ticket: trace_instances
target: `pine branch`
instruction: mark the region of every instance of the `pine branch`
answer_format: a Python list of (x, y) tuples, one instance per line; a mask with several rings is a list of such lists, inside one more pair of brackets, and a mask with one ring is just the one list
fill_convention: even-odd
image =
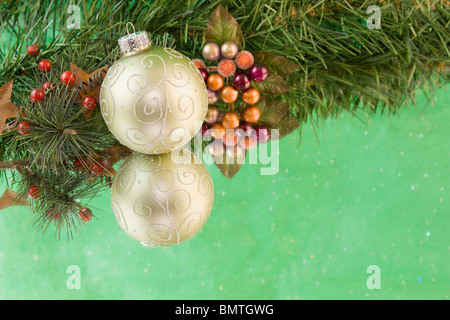
[[(446, 71), (441, 76), (441, 81), (447, 81), (450, 56), (448, 45), (450, 34), (448, 26), (450, 15), (448, 1), (439, 0), (383, 1), (308, 1), (294, 2), (285, 0), (269, 3), (263, 0), (245, 0), (238, 3), (229, 0), (220, 2), (236, 17), (245, 35), (245, 49), (252, 51), (265, 51), (286, 57), (301, 66), (296, 79), (315, 79), (314, 92), (305, 94), (303, 89), (289, 93), (284, 97), (293, 101), (293, 112), (299, 115), (298, 120), (305, 121), (305, 114), (317, 113), (325, 117), (332, 116), (347, 106), (358, 102), (365, 105), (355, 107), (371, 111), (376, 109), (378, 92), (367, 90), (365, 81), (370, 81), (370, 86), (375, 87), (377, 82), (387, 87), (396, 81), (386, 82), (385, 78), (367, 77), (351, 84), (354, 90), (349, 90), (346, 81), (333, 81), (347, 76), (342, 70), (357, 71), (371, 64), (376, 64), (378, 74), (383, 74), (382, 69), (401, 70), (391, 75), (397, 79), (397, 87), (401, 93), (407, 88), (403, 85), (424, 85), (429, 79), (429, 75), (423, 71), (425, 66), (442, 65)], [(204, 33), (208, 19), (217, 6), (215, 2), (153, 1), (151, 5), (141, 1), (125, 2), (92, 1), (90, 6), (81, 5), (82, 28), (73, 30), (65, 28), (68, 16), (67, 7), (70, 3), (56, 6), (44, 1), (22, 1), (18, 9), (12, 9), (18, 4), (11, 0), (5, 2), (0, 25), (5, 32), (22, 37), (13, 50), (7, 46), (2, 46), (2, 52), (7, 53), (5, 65), (12, 66), (7, 70), (20, 70), (28, 72), (30, 67), (17, 67), (24, 62), (23, 53), (19, 59), (14, 58), (15, 52), (22, 52), (33, 37), (49, 47), (45, 53), (48, 57), (62, 53), (64, 48), (75, 58), (72, 62), (89, 71), (114, 61), (116, 52), (112, 54), (117, 46), (117, 39), (125, 33), (125, 23), (132, 22), (137, 30), (145, 30), (154, 35), (169, 33), (172, 44), (176, 38), (176, 49), (191, 58), (200, 57)], [(372, 4), (380, 7), (382, 30), (369, 29), (365, 23), (369, 16), (365, 10)], [(395, 111), (398, 102), (397, 98), (382, 95), (380, 107)], [(413, 78), (424, 77), (424, 81), (409, 82), (410, 74), (404, 74), (403, 70), (415, 67), (422, 72)], [(325, 99), (333, 102), (324, 109), (318, 108), (325, 103)], [(16, 72), (7, 71), (5, 75), (22, 76)], [(53, 32), (58, 45), (50, 40)], [(34, 19), (22, 19), (26, 15)], [(62, 26), (55, 30), (52, 25)], [(46, 26), (44, 31), (37, 26)]]
[[(129, 154), (130, 150), (120, 147), (107, 129), (98, 110), (87, 121), (75, 100), (91, 86), (98, 86), (102, 80), (95, 77), (74, 91), (58, 84), (47, 92), (48, 97), (40, 104), (29, 102), (30, 90), (40, 87), (45, 80), (58, 83), (61, 72), (70, 69), (71, 62), (88, 73), (111, 64), (118, 58), (117, 39), (125, 34), (125, 24), (131, 21), (137, 30), (145, 30), (151, 34), (154, 45), (162, 45), (174, 48), (191, 58), (200, 58), (207, 23), (219, 2), (169, 0), (139, 1), (113, 1), (97, 0), (79, 3), (82, 18), (80, 29), (67, 29), (69, 1), (63, 3), (46, 0), (8, 0), (1, 3), (0, 18), (0, 80), (3, 84), (14, 78), (13, 102), (26, 112), (14, 120), (8, 120), (0, 140), (0, 172), (16, 174), (13, 180), (24, 197), (31, 184), (41, 184), (44, 196), (32, 205), (37, 228), (44, 231), (55, 222), (58, 237), (64, 229), (70, 237), (84, 226), (77, 217), (81, 204), (77, 200), (92, 197), (110, 184), (111, 177), (104, 174), (97, 176), (90, 174), (89, 166), (95, 162), (113, 172), (112, 166)], [(448, 81), (450, 61), (449, 43), (450, 39), (450, 2), (443, 0), (409, 0), (405, 1), (355, 0), (305, 1), (225, 0), (220, 2), (238, 21), (244, 36), (243, 49), (253, 52), (266, 52), (285, 57), (300, 67), (287, 78), (290, 90), (272, 101), (289, 104), (289, 114), (301, 123), (312, 122), (315, 131), (322, 120), (348, 112), (364, 121), (365, 116), (380, 111), (394, 114), (408, 103), (419, 89), (425, 89), (430, 99), (437, 88)], [(54, 66), (52, 72), (44, 75), (36, 69), (37, 59), (27, 55), (26, 47), (33, 42), (41, 47), (40, 59), (50, 59)], [(381, 29), (369, 29), (367, 25), (368, 14), (366, 10), (371, 5), (379, 6), (381, 14)], [(20, 135), (15, 128), (20, 121), (28, 121), (32, 126), (30, 135)], [(74, 168), (74, 160), (82, 160), (82, 167)], [(60, 212), (58, 220), (48, 213)]]

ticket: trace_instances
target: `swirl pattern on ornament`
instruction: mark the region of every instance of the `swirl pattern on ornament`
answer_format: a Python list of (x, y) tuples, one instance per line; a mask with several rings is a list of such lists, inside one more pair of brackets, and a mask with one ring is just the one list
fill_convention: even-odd
[[(158, 138), (154, 137), (150, 137), (146, 135), (144, 131), (138, 128), (129, 128), (131, 129), (126, 129), (125, 134), (126, 138), (136, 146), (145, 146), (149, 145), (152, 141), (149, 140), (153, 138), (153, 142), (154, 141)], [(118, 138), (118, 139), (121, 143), (123, 140)]]
[(154, 171), (160, 166), (161, 162), (161, 158), (158, 154), (152, 157), (146, 157), (142, 154), (138, 159), (138, 163), (136, 165), (138, 171), (146, 173), (146, 172), (150, 172)]
[(170, 107), (169, 109), (171, 113), (177, 120), (181, 121), (188, 120), (193, 114), (195, 109), (195, 105), (194, 101), (192, 97), (187, 95), (183, 95), (179, 97), (178, 102), (177, 104), (178, 108), (174, 110)]
[(108, 87), (102, 87), (100, 91), (100, 98), (101, 96), (100, 105), (100, 109), (102, 113), (103, 118), (107, 125), (111, 125), (114, 119), (115, 106), (114, 99), (113, 95), (111, 91)]
[(128, 78), (127, 83), (127, 87), (130, 92), (134, 94), (138, 95), (145, 89), (147, 85), (147, 81), (145, 76), (142, 74), (133, 74)]
[(184, 165), (180, 165), (177, 170), (177, 177), (179, 182), (185, 185), (191, 185), (195, 183), (197, 176), (191, 170), (190, 166)]
[(174, 212), (173, 209), (178, 212), (185, 212), (191, 208), (191, 200), (190, 193), (183, 189), (180, 189), (175, 191), (171, 191), (167, 199), (167, 203), (168, 211), (170, 212)]
[[(133, 109), (136, 120), (140, 123), (145, 124), (151, 124), (157, 122), (163, 118), (163, 109), (159, 97), (152, 96), (151, 98), (146, 98), (142, 95), (136, 102)], [(142, 97), (144, 97), (144, 104), (143, 106), (138, 103)]]
[(185, 227), (187, 232), (193, 235), (200, 230), (203, 225), (202, 217), (201, 213), (197, 212), (193, 212), (193, 213), (186, 217), (180, 225), (181, 226), (177, 229), (178, 233)]
[(164, 224), (153, 224), (148, 227), (147, 232), (148, 240), (144, 240), (146, 244), (147, 243), (151, 245), (150, 246), (155, 247), (162, 246), (157, 244), (160, 244), (167, 243), (171, 241), (175, 235), (176, 236), (177, 236), (175, 232), (177, 232), (171, 226)]
[(136, 177), (136, 172), (132, 170), (128, 170), (126, 171), (121, 173), (119, 178), (114, 186), (114, 191), (115, 193), (119, 198), (127, 196), (133, 185), (135, 181)]
[[(121, 63), (120, 62), (116, 63), (110, 68), (104, 78), (108, 81), (105, 83), (104, 81), (104, 87), (110, 88), (117, 82), (121, 75), (125, 70), (125, 66)], [(103, 88), (103, 83), (102, 86)]]
[(181, 59), (186, 58), (183, 54), (171, 48), (164, 48), (164, 50), (169, 56), (169, 57)]
[(177, 63), (172, 66), (172, 72), (171, 76), (167, 75), (166, 79), (168, 83), (177, 88), (181, 88), (186, 87), (190, 84), (191, 77), (190, 76), (191, 74), (186, 66), (180, 63)]
[(152, 208), (162, 208), (164, 211), (164, 208), (159, 202), (148, 195), (144, 195), (138, 198), (135, 201), (133, 206), (135, 214), (141, 217), (148, 217), (152, 214), (153, 210)]
[(159, 192), (165, 193), (169, 191), (173, 188), (175, 181), (175, 176), (172, 170), (163, 168), (156, 170), (153, 174), (152, 180), (149, 181), (149, 186), (152, 187), (156, 188)]

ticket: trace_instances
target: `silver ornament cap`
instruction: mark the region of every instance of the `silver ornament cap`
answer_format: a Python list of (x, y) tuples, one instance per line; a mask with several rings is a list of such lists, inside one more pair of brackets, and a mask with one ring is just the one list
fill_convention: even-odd
[[(144, 31), (129, 33), (123, 37), (119, 38), (118, 43), (121, 50), (122, 54), (133, 52), (137, 52), (146, 48), (150, 47), (151, 43), (148, 33)], [(131, 23), (127, 23), (127, 33), (128, 31), (128, 24), (134, 27)]]

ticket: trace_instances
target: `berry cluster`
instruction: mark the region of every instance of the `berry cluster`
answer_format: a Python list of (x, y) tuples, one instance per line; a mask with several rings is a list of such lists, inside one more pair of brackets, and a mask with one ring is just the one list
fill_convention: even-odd
[[(267, 78), (269, 70), (266, 66), (254, 63), (254, 56), (248, 51), (239, 51), (238, 45), (232, 41), (227, 41), (220, 46), (211, 42), (204, 46), (202, 52), (203, 58), (209, 61), (219, 61), (216, 67), (207, 67), (205, 62), (200, 59), (192, 60), (199, 70), (207, 86), (209, 106), (202, 132), (203, 137), (210, 136), (217, 140), (223, 141), (222, 146), (215, 142), (209, 151), (215, 156), (223, 154), (226, 145), (234, 147), (225, 149), (233, 151), (234, 155), (243, 151), (238, 149), (250, 149), (258, 143), (268, 142), (270, 135), (268, 128), (262, 126), (252, 127), (260, 120), (261, 110), (255, 104), (260, 100), (260, 92), (256, 88), (251, 86), (252, 81), (261, 82)], [(235, 111), (234, 104), (240, 96), (245, 105), (241, 112)], [(227, 112), (222, 113), (215, 104), (221, 101), (229, 105)]]
[[(37, 88), (32, 90), (30, 94), (30, 98), (32, 102), (37, 103), (41, 102), (49, 93), (61, 85), (72, 86), (76, 80), (76, 76), (70, 71), (64, 71), (60, 76), (61, 83), (54, 85), (52, 81), (46, 81), (42, 84), (42, 88)], [(43, 59), (38, 62), (38, 69), (44, 73), (47, 73), (51, 71), (53, 65), (48, 59)], [(83, 99), (82, 104), (84, 108), (91, 110), (95, 108), (97, 104), (96, 98), (88, 96)], [(40, 49), (38, 45), (33, 44), (27, 47), (27, 51), (30, 56), (35, 57), (37, 62), (37, 57), (40, 53)], [(31, 125), (25, 121), (18, 124), (18, 132), (24, 135), (30, 133), (30, 129)]]

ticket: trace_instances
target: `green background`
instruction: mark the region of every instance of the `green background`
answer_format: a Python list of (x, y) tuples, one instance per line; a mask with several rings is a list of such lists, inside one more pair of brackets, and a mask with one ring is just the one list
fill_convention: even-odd
[[(109, 192), (105, 192), (90, 204), (97, 218), (89, 223), (89, 229), (71, 241), (53, 240), (53, 229), (43, 236), (30, 225), (32, 214), (27, 207), (12, 207), (0, 212), (0, 299), (449, 299), (450, 291), (449, 193), (450, 189), (450, 129), (449, 94), (441, 88), (419, 118), (419, 114), (425, 103), (424, 94), (417, 95), (418, 108), (411, 106), (396, 116), (376, 115), (366, 124), (347, 114), (335, 120), (327, 120), (318, 131), (320, 145), (310, 124), (304, 126), (300, 146), (298, 133), (294, 133), (280, 141), (280, 172), (272, 176), (260, 176), (261, 165), (246, 165), (231, 181), (223, 177), (214, 166), (208, 166), (215, 185), (215, 202), (211, 216), (200, 233), (186, 242), (174, 247), (148, 249), (128, 237), (118, 226), (110, 207)], [(365, 284), (368, 278), (367, 267), (377, 264), (381, 271), (381, 289), (369, 290)], [(81, 289), (69, 289), (65, 283), (70, 275), (66, 269), (73, 264), (81, 269)]]

